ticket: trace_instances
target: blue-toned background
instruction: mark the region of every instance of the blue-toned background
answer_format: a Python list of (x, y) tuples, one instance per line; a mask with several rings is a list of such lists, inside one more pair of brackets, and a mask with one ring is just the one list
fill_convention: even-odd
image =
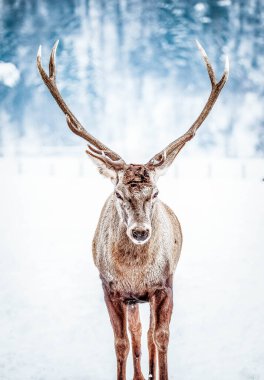
[[(230, 77), (212, 111), (193, 139), (184, 147), (166, 175), (160, 178), (158, 183), (160, 199), (170, 206), (180, 220), (183, 233), (183, 249), (174, 280), (174, 311), (172, 315), (168, 363), (170, 380), (264, 380), (264, 254), (264, 191), (264, 125), (263, 121), (264, 73), (264, 0), (173, 1), (149, 0), (15, 0), (0, 0), (0, 380), (116, 380), (116, 368), (113, 335), (105, 304), (98, 272), (93, 262), (91, 250), (93, 236), (104, 201), (113, 190), (113, 184), (100, 175), (85, 154), (86, 142), (70, 131), (63, 115), (38, 74), (36, 60), (38, 45), (42, 45), (42, 64), (47, 70), (50, 51), (56, 39), (60, 39), (57, 55), (57, 84), (71, 109), (88, 130), (121, 155), (128, 162), (143, 163), (186, 131), (199, 114), (210, 92), (210, 82), (202, 59), (194, 42), (198, 38), (205, 48), (219, 78), (223, 72), (225, 54), (230, 58)], [(145, 379), (148, 372), (147, 334), (149, 320), (149, 304), (140, 305), (142, 325), (142, 366)], [(126, 379), (133, 379), (132, 357), (130, 352)]]
[(55, 40), (60, 39), (57, 57), (58, 74), (57, 81), (63, 95), (76, 115), (89, 130), (128, 159), (146, 159), (169, 142), (184, 132), (199, 114), (210, 90), (210, 85), (204, 65), (195, 45), (196, 37), (203, 44), (219, 78), (223, 71), (225, 54), (229, 55), (231, 70), (230, 78), (210, 116), (184, 154), (238, 157), (262, 156), (264, 151), (263, 97), (264, 81), (264, 67), (263, 0), (168, 1), (138, 0), (54, 1), (50, 0), (26, 1), (0, 0), (0, 27), (0, 98), (0, 153), (5, 154), (41, 154), (59, 151), (52, 147), (81, 144), (78, 138), (68, 131), (64, 118), (39, 77), (35, 64), (38, 45), (42, 44), (43, 63), (47, 69), (50, 50)]

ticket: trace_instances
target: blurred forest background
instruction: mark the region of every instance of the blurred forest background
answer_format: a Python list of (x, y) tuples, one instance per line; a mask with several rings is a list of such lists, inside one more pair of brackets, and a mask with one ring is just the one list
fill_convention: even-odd
[(185, 155), (215, 155), (219, 157), (262, 157), (264, 153), (264, 126), (263, 109), (264, 87), (264, 23), (263, 0), (189, 0), (65, 0), (61, 2), (50, 0), (0, 0), (0, 155), (58, 154), (62, 150), (72, 154), (83, 143), (68, 130), (64, 117), (41, 80), (36, 68), (36, 57), (38, 46), (42, 45), (43, 66), (47, 69), (50, 50), (56, 39), (60, 40), (57, 56), (57, 82), (64, 98), (78, 118), (89, 131), (120, 152), (125, 159), (130, 158), (146, 159), (174, 139), (186, 131), (202, 109), (210, 90), (210, 84), (204, 64), (196, 47), (195, 38), (199, 39), (206, 51), (219, 79), (224, 69), (224, 58), (227, 53), (230, 60), (230, 78), (215, 107), (196, 138), (186, 150)]
[[(64, 98), (76, 116), (89, 131), (122, 156), (126, 162), (145, 162), (170, 142), (185, 132), (200, 113), (210, 92), (210, 83), (204, 63), (195, 44), (195, 38), (203, 44), (219, 79), (223, 72), (226, 53), (230, 61), (230, 77), (212, 111), (191, 142), (183, 149), (170, 173), (159, 180), (160, 197), (174, 210), (182, 225), (184, 239), (183, 250), (175, 278), (174, 301), (169, 350), (169, 380), (264, 380), (264, 254), (264, 196), (263, 192), (264, 168), (264, 0), (29, 0), (0, 0), (0, 219), (0, 380), (115, 380), (116, 366), (112, 331), (97, 270), (92, 261), (91, 246), (95, 228), (104, 200), (113, 189), (112, 184), (99, 175), (85, 155), (85, 142), (69, 130), (64, 116), (40, 78), (36, 65), (37, 48), (42, 44), (42, 64), (47, 71), (50, 52), (55, 40), (60, 40), (57, 52), (57, 84)], [(142, 363), (145, 377), (148, 371), (147, 336), (149, 309), (147, 304), (140, 307), (143, 326), (142, 345)], [(132, 378), (132, 355), (128, 361), (128, 379)]]

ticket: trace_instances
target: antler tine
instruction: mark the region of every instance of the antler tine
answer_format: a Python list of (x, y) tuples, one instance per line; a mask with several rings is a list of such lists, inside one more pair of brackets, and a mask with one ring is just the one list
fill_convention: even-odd
[(116, 170), (121, 169), (124, 167), (124, 162), (122, 159), (114, 160), (107, 156), (108, 152), (102, 151), (104, 150), (99, 150), (90, 145), (88, 145), (88, 149), (86, 151), (87, 154), (93, 157), (97, 158), (103, 162), (106, 163)]
[(54, 45), (51, 52), (49, 64), (49, 75), (50, 79), (52, 79), (56, 84), (56, 63), (55, 61), (56, 57), (56, 53), (59, 42), (59, 40), (57, 40)]
[(105, 151), (113, 161), (117, 161), (121, 160), (124, 164), (124, 162), (120, 156), (102, 143), (97, 139), (90, 134), (86, 130), (77, 119), (71, 111), (63, 99), (56, 85), (56, 52), (59, 41), (57, 40), (54, 45), (51, 52), (49, 64), (49, 76), (45, 71), (42, 66), (41, 57), (41, 44), (39, 47), (37, 55), (37, 66), (40, 74), (44, 82), (57, 103), (66, 116), (66, 120), (68, 125), (72, 132), (83, 138), (91, 144), (101, 151)]
[[(92, 146), (93, 145), (88, 145), (88, 148), (94, 152), (96, 154), (97, 154), (105, 156), (109, 156), (109, 153), (106, 151), (100, 150)], [(106, 158), (110, 158), (110, 160), (117, 163), (118, 162), (120, 162), (120, 160), (113, 160), (109, 157)]]
[(212, 86), (214, 86), (217, 82), (214, 71), (210, 63), (207, 55), (204, 49), (198, 40), (197, 39), (195, 40), (198, 48), (204, 60), (208, 73)]
[(168, 145), (165, 149), (154, 156), (147, 164), (153, 166), (161, 166), (161, 163), (154, 164), (155, 161), (159, 161), (159, 157), (161, 157), (165, 152), (168, 159), (171, 163), (176, 156), (183, 147), (187, 141), (191, 140), (194, 136), (197, 130), (203, 122), (208, 115), (216, 101), (220, 93), (228, 78), (229, 72), (229, 61), (227, 56), (226, 56), (224, 72), (219, 82), (217, 82), (216, 76), (205, 51), (201, 44), (196, 40), (197, 45), (205, 63), (207, 70), (211, 83), (211, 92), (207, 101), (202, 111), (198, 117), (186, 133)]

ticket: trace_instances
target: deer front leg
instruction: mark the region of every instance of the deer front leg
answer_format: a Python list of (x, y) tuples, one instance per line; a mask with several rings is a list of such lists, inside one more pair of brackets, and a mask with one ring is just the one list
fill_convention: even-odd
[(148, 341), (149, 361), (149, 374), (148, 378), (151, 380), (155, 380), (156, 378), (156, 347), (154, 339), (155, 319), (154, 311), (154, 307), (152, 303), (150, 301), (150, 323), (148, 333)]
[(127, 315), (126, 311), (127, 311), (126, 305), (121, 301), (114, 298), (105, 286), (103, 286), (104, 291), (105, 299), (114, 333), (115, 344), (115, 348), (117, 360), (117, 380), (126, 380), (126, 363), (129, 350), (129, 342), (127, 334), (127, 318), (126, 320)]
[(173, 306), (173, 302), (172, 287), (168, 286), (163, 289), (158, 290), (154, 293), (153, 297), (155, 321), (154, 338), (156, 345), (158, 353), (159, 371), (159, 380), (168, 380), (167, 358), (167, 354), (169, 339), (169, 327), (172, 311)]
[(140, 362), (141, 354), (141, 340), (142, 328), (140, 320), (139, 309), (138, 304), (131, 304), (133, 305), (128, 305), (128, 324), (131, 335), (132, 347), (133, 354), (134, 374), (133, 380), (144, 380), (143, 373), (142, 375)]

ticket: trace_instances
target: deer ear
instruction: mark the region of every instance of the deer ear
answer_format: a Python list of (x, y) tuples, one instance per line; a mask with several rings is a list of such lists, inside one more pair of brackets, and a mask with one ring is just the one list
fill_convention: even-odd
[(154, 169), (154, 173), (155, 181), (157, 181), (161, 175), (162, 176), (165, 175), (168, 169), (168, 167), (163, 167), (165, 168), (158, 168)]
[(99, 173), (110, 179), (114, 183), (116, 183), (117, 177), (117, 171), (107, 163), (102, 161), (98, 158), (90, 154), (89, 151), (86, 151), (86, 152), (88, 156), (98, 169)]
[(155, 174), (155, 178), (156, 180), (161, 176), (162, 176), (167, 173), (167, 171), (170, 167), (174, 161), (178, 153), (182, 147), (182, 146), (178, 148), (180, 149), (176, 149), (168, 154), (167, 154), (165, 150), (162, 155), (159, 154), (152, 159), (149, 163), (153, 163), (154, 170)]
[(163, 151), (155, 155), (146, 165), (154, 174), (154, 177), (156, 181), (161, 176), (165, 174), (170, 166), (174, 160), (176, 154), (172, 154), (168, 155), (167, 154), (166, 150)]

